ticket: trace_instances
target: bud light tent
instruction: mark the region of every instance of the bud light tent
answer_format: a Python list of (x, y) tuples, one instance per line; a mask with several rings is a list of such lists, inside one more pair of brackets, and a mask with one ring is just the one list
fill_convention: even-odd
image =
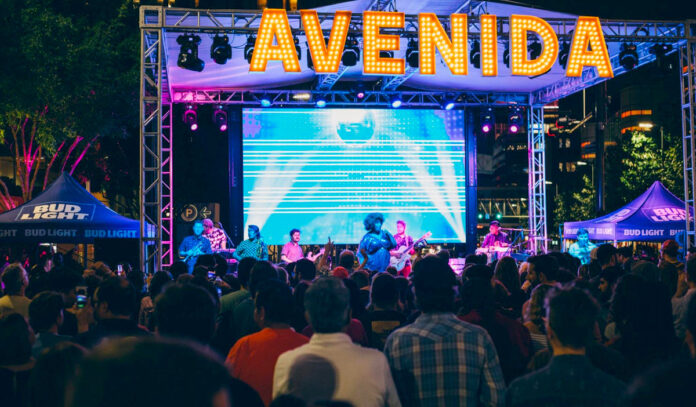
[[(674, 239), (683, 234), (685, 227), (686, 210), (684, 202), (667, 190), (661, 182), (655, 181), (646, 192), (625, 206), (604, 216), (590, 220), (564, 223), (564, 239), (576, 239), (578, 229), (584, 228), (588, 231), (590, 240), (611, 241), (632, 241), (661, 242), (668, 239)], [(693, 217), (693, 207), (691, 213)]]
[(64, 173), (42, 193), (30, 201), (14, 209), (0, 214), (0, 244), (45, 242), (50, 243), (92, 243), (95, 239), (128, 238), (140, 238), (140, 222), (120, 215), (103, 204), (67, 173)]

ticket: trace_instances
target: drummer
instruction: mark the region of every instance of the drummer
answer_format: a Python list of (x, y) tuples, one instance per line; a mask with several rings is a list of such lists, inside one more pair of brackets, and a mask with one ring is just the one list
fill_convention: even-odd
[(490, 233), (486, 235), (483, 242), (481, 246), (483, 248), (508, 247), (510, 246), (508, 235), (500, 230), (500, 225), (499, 221), (495, 220), (490, 223), (489, 229)]

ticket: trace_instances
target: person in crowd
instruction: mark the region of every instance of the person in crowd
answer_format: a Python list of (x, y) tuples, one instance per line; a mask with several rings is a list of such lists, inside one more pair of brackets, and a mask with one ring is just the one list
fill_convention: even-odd
[(184, 339), (195, 341), (203, 345), (208, 345), (214, 336), (217, 309), (210, 293), (203, 288), (193, 284), (173, 284), (166, 287), (156, 300), (154, 314), (155, 330), (158, 335), (168, 337)]
[(237, 273), (237, 277), (241, 286), (240, 290), (224, 295), (220, 298), (220, 314), (233, 311), (235, 307), (245, 300), (250, 297), (248, 288), (248, 284), (250, 273), (257, 260), (252, 257), (247, 257), (238, 262)]
[(350, 277), (349, 271), (340, 266), (339, 266), (332, 269), (330, 275), (332, 276), (341, 279), (346, 279)]
[(73, 388), (67, 398), (67, 407), (118, 407), (187, 406), (214, 407), (231, 407), (233, 396), (228, 372), (220, 360), (200, 346), (158, 338), (128, 338), (109, 342), (94, 350), (81, 362)]
[(203, 222), (199, 220), (194, 222), (192, 229), (193, 229), (193, 235), (185, 237), (179, 247), (179, 254), (188, 267), (188, 274), (192, 273), (199, 256), (212, 253), (210, 242), (207, 238), (203, 236), (204, 228)]
[[(76, 289), (78, 285), (83, 284), (83, 280), (79, 272), (70, 269), (64, 266), (54, 268), (49, 274), (49, 286), (51, 290), (58, 293), (62, 296), (64, 308), (63, 317), (63, 322), (59, 327), (58, 334), (73, 337), (77, 336), (79, 332), (78, 320), (77, 316), (79, 313), (83, 320), (85, 320), (84, 316), (89, 313), (89, 309), (76, 309)], [(89, 276), (88, 281), (102, 282), (99, 276)], [(87, 294), (91, 299), (90, 290), (90, 285), (88, 283), (87, 288)], [(94, 289), (97, 289), (95, 284)]]
[(603, 270), (609, 267), (613, 267), (617, 265), (617, 248), (610, 244), (606, 243), (601, 245), (597, 249), (597, 259), (600, 266), (602, 271)]
[(64, 407), (66, 394), (77, 372), (78, 367), (86, 352), (84, 348), (71, 342), (62, 342), (48, 349), (38, 357), (32, 371), (29, 383), (31, 407)]
[(696, 360), (678, 360), (659, 365), (640, 374), (628, 387), (623, 403), (623, 407), (660, 407), (693, 405), (693, 380), (696, 375)]
[(161, 293), (167, 284), (172, 282), (172, 277), (168, 271), (158, 271), (153, 276), (148, 286), (148, 292), (146, 296), (141, 299), (138, 317), (138, 324), (145, 327), (150, 331), (154, 331), (154, 321), (153, 317), (154, 309), (154, 302), (159, 294)]
[(592, 340), (593, 330), (598, 312), (598, 304), (587, 292), (576, 288), (554, 289), (549, 295), (547, 301), (547, 329), (549, 340), (553, 349), (553, 357), (549, 365), (535, 372), (511, 382), (506, 395), (507, 407), (540, 405), (555, 406), (619, 406), (626, 387), (621, 381), (592, 366), (585, 355), (587, 346)]
[(568, 252), (572, 256), (580, 260), (583, 265), (589, 264), (591, 259), (590, 256), (591, 251), (597, 247), (596, 245), (592, 243), (589, 239), (589, 235), (588, 231), (584, 228), (580, 228), (577, 232), (577, 242), (573, 243), (570, 247)]
[(18, 263), (14, 263), (7, 267), (2, 274), (2, 283), (4, 287), (4, 294), (0, 299), (0, 316), (14, 312), (16, 312), (28, 319), (29, 315), (28, 310), (31, 301), (25, 294), (29, 283), (27, 271)]
[(614, 266), (603, 269), (599, 276), (599, 283), (598, 287), (600, 303), (604, 306), (608, 304), (612, 296), (618, 280), (624, 272), (618, 266)]
[(259, 227), (255, 225), (249, 225), (247, 231), (248, 239), (241, 242), (233, 254), (234, 259), (240, 262), (243, 258), (252, 257), (258, 260), (268, 260), (268, 250), (261, 236)]
[(78, 343), (88, 348), (97, 345), (105, 338), (114, 336), (121, 337), (148, 335), (148, 331), (138, 326), (134, 319), (137, 308), (137, 298), (134, 288), (126, 279), (118, 277), (111, 277), (104, 280), (98, 287), (94, 294), (92, 305), (96, 322), (88, 331), (81, 334), (76, 338)]
[(48, 284), (48, 274), (54, 266), (53, 261), (53, 256), (51, 252), (41, 248), (37, 263), (29, 270), (29, 284), (26, 291), (27, 298), (33, 298), (36, 294), (49, 289)]
[(363, 249), (367, 254), (367, 262), (365, 267), (372, 272), (384, 272), (389, 265), (390, 259), (389, 251), (396, 247), (396, 242), (393, 236), (387, 230), (383, 229), (384, 217), (381, 213), (370, 213), (364, 220), (364, 226), (367, 232), (363, 237), (359, 245), (360, 258), (361, 262)]
[(687, 261), (686, 272), (681, 274), (684, 284), (680, 284), (676, 293), (671, 300), (672, 304), (672, 311), (676, 336), (681, 340), (684, 339), (686, 332), (686, 324), (688, 305), (691, 298), (696, 298), (696, 258)]
[(294, 310), (294, 300), (290, 288), (279, 281), (269, 280), (262, 283), (257, 291), (254, 316), (257, 323), (263, 329), (259, 332), (243, 337), (236, 343), (227, 356), (226, 363), (233, 377), (240, 379), (256, 390), (266, 406), (270, 404), (272, 398), (273, 376), (277, 359), (282, 353), (296, 348), (307, 343), (309, 339), (303, 335), (297, 333), (289, 326)]
[(363, 348), (352, 343), (350, 337), (343, 332), (350, 319), (349, 300), (351, 296), (342, 281), (332, 277), (324, 277), (314, 282), (305, 293), (305, 306), (310, 324), (315, 332), (309, 343), (280, 355), (276, 364), (273, 383), (273, 397), (288, 394), (297, 396), (309, 404), (331, 400), (339, 400), (348, 402), (355, 406), (401, 406), (385, 355), (376, 350)]
[(414, 264), (412, 277), (416, 301), (421, 314), (413, 323), (395, 331), (388, 337), (384, 351), (390, 365), (403, 406), (456, 405), (479, 405), (494, 406), (501, 405), (504, 399), (505, 383), (493, 342), (483, 328), (458, 320), (454, 313), (456, 276), (447, 263), (436, 256), (427, 256)]
[(32, 353), (34, 357), (38, 357), (43, 350), (59, 343), (71, 340), (71, 337), (58, 334), (59, 326), (63, 324), (64, 306), (62, 296), (56, 292), (44, 291), (36, 296), (29, 305), (29, 322), (36, 336), (36, 340), (32, 349)]
[(620, 352), (626, 360), (629, 378), (652, 365), (667, 361), (674, 357), (678, 347), (674, 329), (670, 299), (666, 289), (661, 283), (654, 283), (648, 282), (632, 274), (622, 276), (618, 283), (611, 301), (610, 311), (615, 322), (617, 338), (610, 342), (610, 347)]
[(505, 256), (496, 263), (494, 274), (496, 281), (503, 285), (508, 294), (501, 305), (508, 311), (508, 315), (516, 319), (521, 316), (522, 305), (527, 301), (528, 297), (526, 293), (521, 288), (520, 278), (516, 262), (512, 257)]
[[(473, 278), (463, 282), (460, 292), (462, 303), (462, 308), (459, 312), (459, 319), (480, 326), (486, 330), (494, 343), (501, 367), (506, 383), (510, 383), (513, 379), (523, 374), (531, 357), (532, 345), (529, 331), (519, 322), (505, 316), (497, 311), (493, 289), (489, 279)], [(483, 268), (488, 266), (473, 266)]]
[(633, 250), (632, 246), (626, 245), (628, 246), (622, 246), (617, 249), (617, 261), (618, 265), (622, 270), (625, 274), (631, 272), (631, 267), (633, 263)]
[(529, 331), (532, 343), (532, 353), (534, 354), (549, 347), (544, 319), (546, 314), (544, 306), (546, 296), (553, 287), (545, 284), (535, 287), (532, 291), (528, 306), (524, 315), (524, 325)]
[(528, 266), (526, 280), (522, 286), (522, 290), (527, 291), (535, 287), (540, 284), (553, 285), (556, 283), (556, 274), (558, 273), (559, 267), (558, 261), (553, 256), (547, 255), (539, 255), (535, 256), (532, 256), (527, 259)]
[(173, 280), (176, 281), (180, 275), (187, 274), (188, 272), (188, 265), (184, 262), (179, 260), (171, 264), (169, 271)]
[(658, 266), (661, 268), (669, 264), (673, 265), (679, 273), (684, 270), (684, 263), (678, 260), (679, 252), (679, 244), (673, 239), (669, 239), (662, 243), (660, 260)]
[(398, 310), (399, 296), (399, 291), (396, 278), (387, 273), (382, 273), (374, 275), (370, 293), (370, 303), (368, 311), (362, 316), (361, 321), (367, 335), (369, 346), (376, 349), (382, 350), (389, 335), (406, 321), (405, 315)]
[(33, 332), (23, 316), (18, 313), (10, 313), (0, 318), (0, 406), (25, 407), (29, 405), (29, 380), (32, 368), (36, 362), (32, 356), (32, 347), (34, 340)]
[(249, 280), (249, 289), (250, 297), (241, 302), (234, 310), (232, 315), (234, 326), (232, 339), (235, 341), (243, 337), (259, 331), (260, 329), (254, 319), (254, 308), (255, 310), (254, 300), (257, 288), (266, 280), (278, 280), (278, 274), (276, 269), (272, 263), (264, 260), (256, 262), (251, 270)]
[(339, 256), (339, 260), (338, 265), (346, 269), (351, 275), (355, 266), (355, 254), (350, 250), (343, 250)]
[(692, 359), (696, 359), (696, 296), (692, 296), (689, 301), (687, 305), (686, 317), (684, 322), (685, 324), (685, 330), (684, 341), (687, 348)]

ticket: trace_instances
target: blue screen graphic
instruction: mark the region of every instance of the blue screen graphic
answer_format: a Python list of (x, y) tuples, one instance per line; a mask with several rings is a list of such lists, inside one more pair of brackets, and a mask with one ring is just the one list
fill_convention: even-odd
[(382, 212), (385, 217), (384, 228), (395, 234), (397, 220), (405, 220), (408, 233), (416, 239), (430, 230), (430, 242), (465, 242), (466, 181), (465, 177), (466, 155), (464, 132), (464, 115), (462, 111), (338, 109), (293, 110), (289, 109), (245, 109), (243, 113), (243, 177), (245, 230), (250, 223), (259, 226), (266, 244), (283, 244), (289, 240), (288, 232), (293, 228), (301, 229), (303, 244), (323, 244), (329, 236), (337, 243), (357, 244), (364, 234), (363, 218), (370, 212)]

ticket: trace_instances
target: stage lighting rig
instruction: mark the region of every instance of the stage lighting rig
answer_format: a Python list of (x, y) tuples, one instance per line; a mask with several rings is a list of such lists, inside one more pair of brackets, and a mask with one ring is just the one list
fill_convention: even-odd
[(655, 44), (649, 48), (649, 52), (659, 58), (664, 56), (668, 53), (672, 51), (673, 47), (671, 44), (663, 43), (657, 43)]
[(195, 131), (198, 129), (197, 106), (195, 105), (187, 105), (183, 117), (183, 122), (188, 125), (191, 131)]
[(390, 104), (392, 108), (397, 108), (401, 107), (402, 103), (402, 101), (401, 97), (397, 94), (394, 95), (390, 97)]
[(182, 68), (189, 70), (200, 72), (204, 69), (205, 62), (198, 57), (198, 47), (200, 44), (201, 40), (199, 36), (190, 34), (182, 34), (177, 38), (177, 42), (180, 46), (180, 50), (177, 61), (177, 65)]
[(619, 57), (619, 61), (622, 66), (627, 70), (631, 70), (638, 64), (639, 58), (636, 45), (632, 43), (622, 43), (620, 52)]
[(480, 69), (481, 58), (480, 47), (480, 43), (478, 40), (474, 40), (471, 46), (470, 56), (470, 60), (473, 67), (477, 69)]
[(244, 56), (245, 60), (249, 63), (251, 63), (252, 58), (255, 46), (256, 38), (253, 34), (247, 38), (247, 42), (244, 48)]
[(326, 97), (323, 95), (317, 95), (317, 96), (315, 99), (315, 106), (319, 108), (323, 108), (326, 106), (327, 102)]
[[(351, 35), (347, 38), (341, 60), (344, 66), (355, 66), (360, 59), (360, 51), (358, 41), (354, 35)], [(328, 44), (328, 37), (325, 42)]]
[(210, 53), (211, 58), (218, 64), (222, 65), (226, 63), (231, 58), (232, 54), (232, 49), (229, 43), (229, 37), (226, 35), (215, 35), (211, 46)]
[(480, 121), (481, 127), (481, 131), (486, 134), (490, 132), (494, 129), (495, 123), (495, 114), (493, 109), (489, 107), (484, 109), (481, 113)]
[(570, 44), (566, 41), (564, 41), (561, 45), (560, 47), (558, 59), (559, 65), (564, 69), (566, 69), (567, 64), (569, 56), (570, 48)]
[(455, 100), (454, 96), (450, 94), (446, 94), (441, 103), (441, 105), (442, 109), (447, 110), (452, 110), (455, 106)]
[(523, 109), (518, 106), (512, 106), (510, 110), (508, 117), (508, 129), (510, 133), (517, 133), (522, 128), (523, 120)]
[(264, 107), (270, 107), (272, 104), (271, 98), (266, 94), (265, 94), (261, 96), (260, 103), (263, 108)]
[(415, 39), (410, 39), (407, 45), (406, 56), (406, 60), (409, 66), (414, 69), (419, 67), (419, 50), (418, 45)]
[(223, 132), (228, 129), (228, 120), (227, 113), (224, 109), (222, 105), (218, 105), (215, 110), (213, 114), (213, 120), (219, 131)]
[(355, 86), (353, 90), (354, 94), (357, 99), (362, 100), (365, 96), (365, 87), (363, 82), (358, 82)]

